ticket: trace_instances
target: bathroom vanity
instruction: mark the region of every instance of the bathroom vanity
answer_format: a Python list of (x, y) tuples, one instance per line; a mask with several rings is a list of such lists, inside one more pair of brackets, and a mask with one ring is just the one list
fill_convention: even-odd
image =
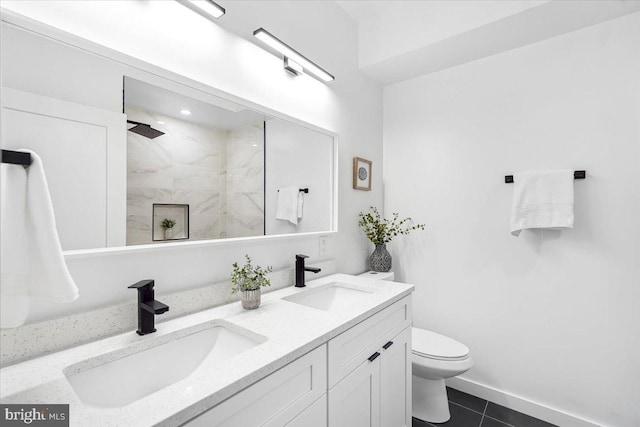
[(266, 294), (261, 307), (253, 311), (242, 310), (238, 302), (157, 324), (157, 333), (139, 337), (135, 331), (70, 349), (2, 369), (1, 399), (3, 403), (69, 403), (71, 425), (116, 426), (179, 425), (200, 426), (279, 425), (298, 426), (408, 426), (411, 422), (411, 285), (337, 274), (312, 281), (304, 288), (291, 287)]

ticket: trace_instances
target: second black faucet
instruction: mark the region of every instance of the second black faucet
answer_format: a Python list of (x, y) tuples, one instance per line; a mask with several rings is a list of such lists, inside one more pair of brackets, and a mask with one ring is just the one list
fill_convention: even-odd
[(315, 273), (321, 272), (321, 268), (305, 267), (305, 258), (308, 258), (308, 256), (300, 254), (297, 254), (296, 257), (295, 271), (296, 275), (295, 282), (295, 287), (305, 287), (305, 271), (309, 271)]

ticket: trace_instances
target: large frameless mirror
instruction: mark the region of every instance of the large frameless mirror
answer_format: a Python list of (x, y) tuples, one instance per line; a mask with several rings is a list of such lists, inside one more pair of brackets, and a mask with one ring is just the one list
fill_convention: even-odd
[(276, 117), (171, 79), (171, 72), (164, 76), (77, 46), (4, 22), (2, 26), (2, 149), (32, 149), (42, 158), (50, 189), (59, 233), (64, 251), (174, 242), (335, 231), (335, 169), (336, 143), (333, 135), (313, 127)]

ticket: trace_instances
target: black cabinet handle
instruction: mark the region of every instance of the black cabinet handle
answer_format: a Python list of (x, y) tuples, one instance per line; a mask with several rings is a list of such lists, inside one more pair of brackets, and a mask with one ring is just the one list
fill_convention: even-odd
[(384, 346), (383, 344), (383, 347), (385, 350), (392, 346), (393, 345), (393, 341), (391, 341), (387, 342)]
[(376, 352), (367, 359), (371, 362), (372, 362), (378, 357), (380, 356), (380, 353), (378, 352)]

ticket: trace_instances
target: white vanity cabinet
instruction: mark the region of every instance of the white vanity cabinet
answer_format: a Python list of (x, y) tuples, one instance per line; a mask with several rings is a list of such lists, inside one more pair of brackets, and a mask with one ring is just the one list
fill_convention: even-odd
[(398, 427), (411, 426), (411, 298), (406, 297), (331, 340), (328, 347), (329, 382), (328, 403), (329, 427)]
[(326, 372), (326, 345), (322, 345), (254, 384), (250, 386), (185, 424), (190, 427), (247, 427), (251, 426), (326, 427), (327, 423), (326, 402), (327, 377)]
[(407, 296), (376, 313), (324, 344), (229, 398), (185, 424), (191, 427), (248, 427), (257, 426), (280, 427), (409, 427), (411, 423), (411, 297)]

